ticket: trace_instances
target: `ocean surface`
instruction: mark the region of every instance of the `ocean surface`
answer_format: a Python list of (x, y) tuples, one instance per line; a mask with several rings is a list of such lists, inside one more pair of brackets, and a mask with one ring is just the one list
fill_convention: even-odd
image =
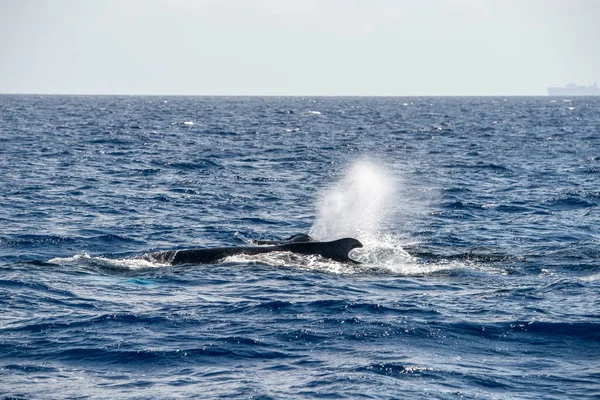
[[(600, 98), (415, 98), (152, 97), (0, 95), (0, 396), (7, 399), (294, 398), (402, 399), (406, 398), (551, 399), (600, 399)], [(143, 255), (156, 250), (247, 245), (254, 239), (277, 239), (308, 232), (319, 241), (354, 236), (365, 245), (351, 253), (362, 264), (348, 264), (289, 253), (230, 257), (216, 264), (171, 266), (149, 262)]]

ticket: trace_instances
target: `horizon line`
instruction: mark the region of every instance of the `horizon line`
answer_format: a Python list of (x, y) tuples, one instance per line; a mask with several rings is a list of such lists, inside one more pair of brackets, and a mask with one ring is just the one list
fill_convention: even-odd
[(429, 94), (425, 95), (413, 94), (408, 95), (396, 94), (392, 95), (388, 94), (375, 94), (371, 95), (367, 94), (352, 95), (346, 94), (256, 94), (162, 94), (120, 93), (47, 93), (25, 92), (0, 92), (2, 96), (8, 95), (21, 96), (29, 95), (30, 96), (102, 96), (153, 97), (339, 97), (355, 98), (380, 97), (407, 97), (422, 97), (515, 97), (557, 97), (546, 94)]

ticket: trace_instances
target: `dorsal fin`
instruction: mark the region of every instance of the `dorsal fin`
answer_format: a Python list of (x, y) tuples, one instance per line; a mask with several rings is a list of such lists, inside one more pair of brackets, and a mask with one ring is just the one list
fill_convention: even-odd
[(354, 260), (349, 257), (349, 252), (354, 249), (363, 247), (362, 243), (356, 239), (352, 238), (343, 238), (330, 242), (332, 254), (331, 258), (338, 261), (348, 262), (359, 263), (358, 261)]

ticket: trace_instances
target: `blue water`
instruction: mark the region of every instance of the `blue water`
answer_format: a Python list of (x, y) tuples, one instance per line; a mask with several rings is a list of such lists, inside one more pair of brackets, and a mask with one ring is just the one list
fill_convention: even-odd
[[(7, 398), (439, 398), (592, 399), (600, 396), (600, 98), (276, 98), (19, 96), (1, 95), (0, 106), (0, 395)], [(366, 245), (353, 256), (364, 263), (351, 265), (298, 255), (238, 256), (213, 265), (158, 266), (143, 260), (145, 252), (175, 248), (244, 245), (254, 238), (283, 238), (297, 233), (320, 232), (330, 236), (354, 234)], [(341, 196), (345, 202), (337, 212), (330, 201)]]

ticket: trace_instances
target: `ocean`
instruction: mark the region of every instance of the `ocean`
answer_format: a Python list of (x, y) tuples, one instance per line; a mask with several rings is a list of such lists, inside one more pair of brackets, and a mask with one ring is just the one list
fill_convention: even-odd
[[(6, 399), (98, 399), (199, 398), (496, 399), (600, 399), (600, 98), (498, 97), (373, 97), (221, 97), (0, 95), (0, 396)], [(302, 232), (322, 241), (354, 236), (365, 245), (350, 254), (360, 265), (289, 253), (232, 256), (213, 264), (172, 266), (150, 262), (144, 255), (159, 250), (249, 245), (254, 239), (280, 239)]]

